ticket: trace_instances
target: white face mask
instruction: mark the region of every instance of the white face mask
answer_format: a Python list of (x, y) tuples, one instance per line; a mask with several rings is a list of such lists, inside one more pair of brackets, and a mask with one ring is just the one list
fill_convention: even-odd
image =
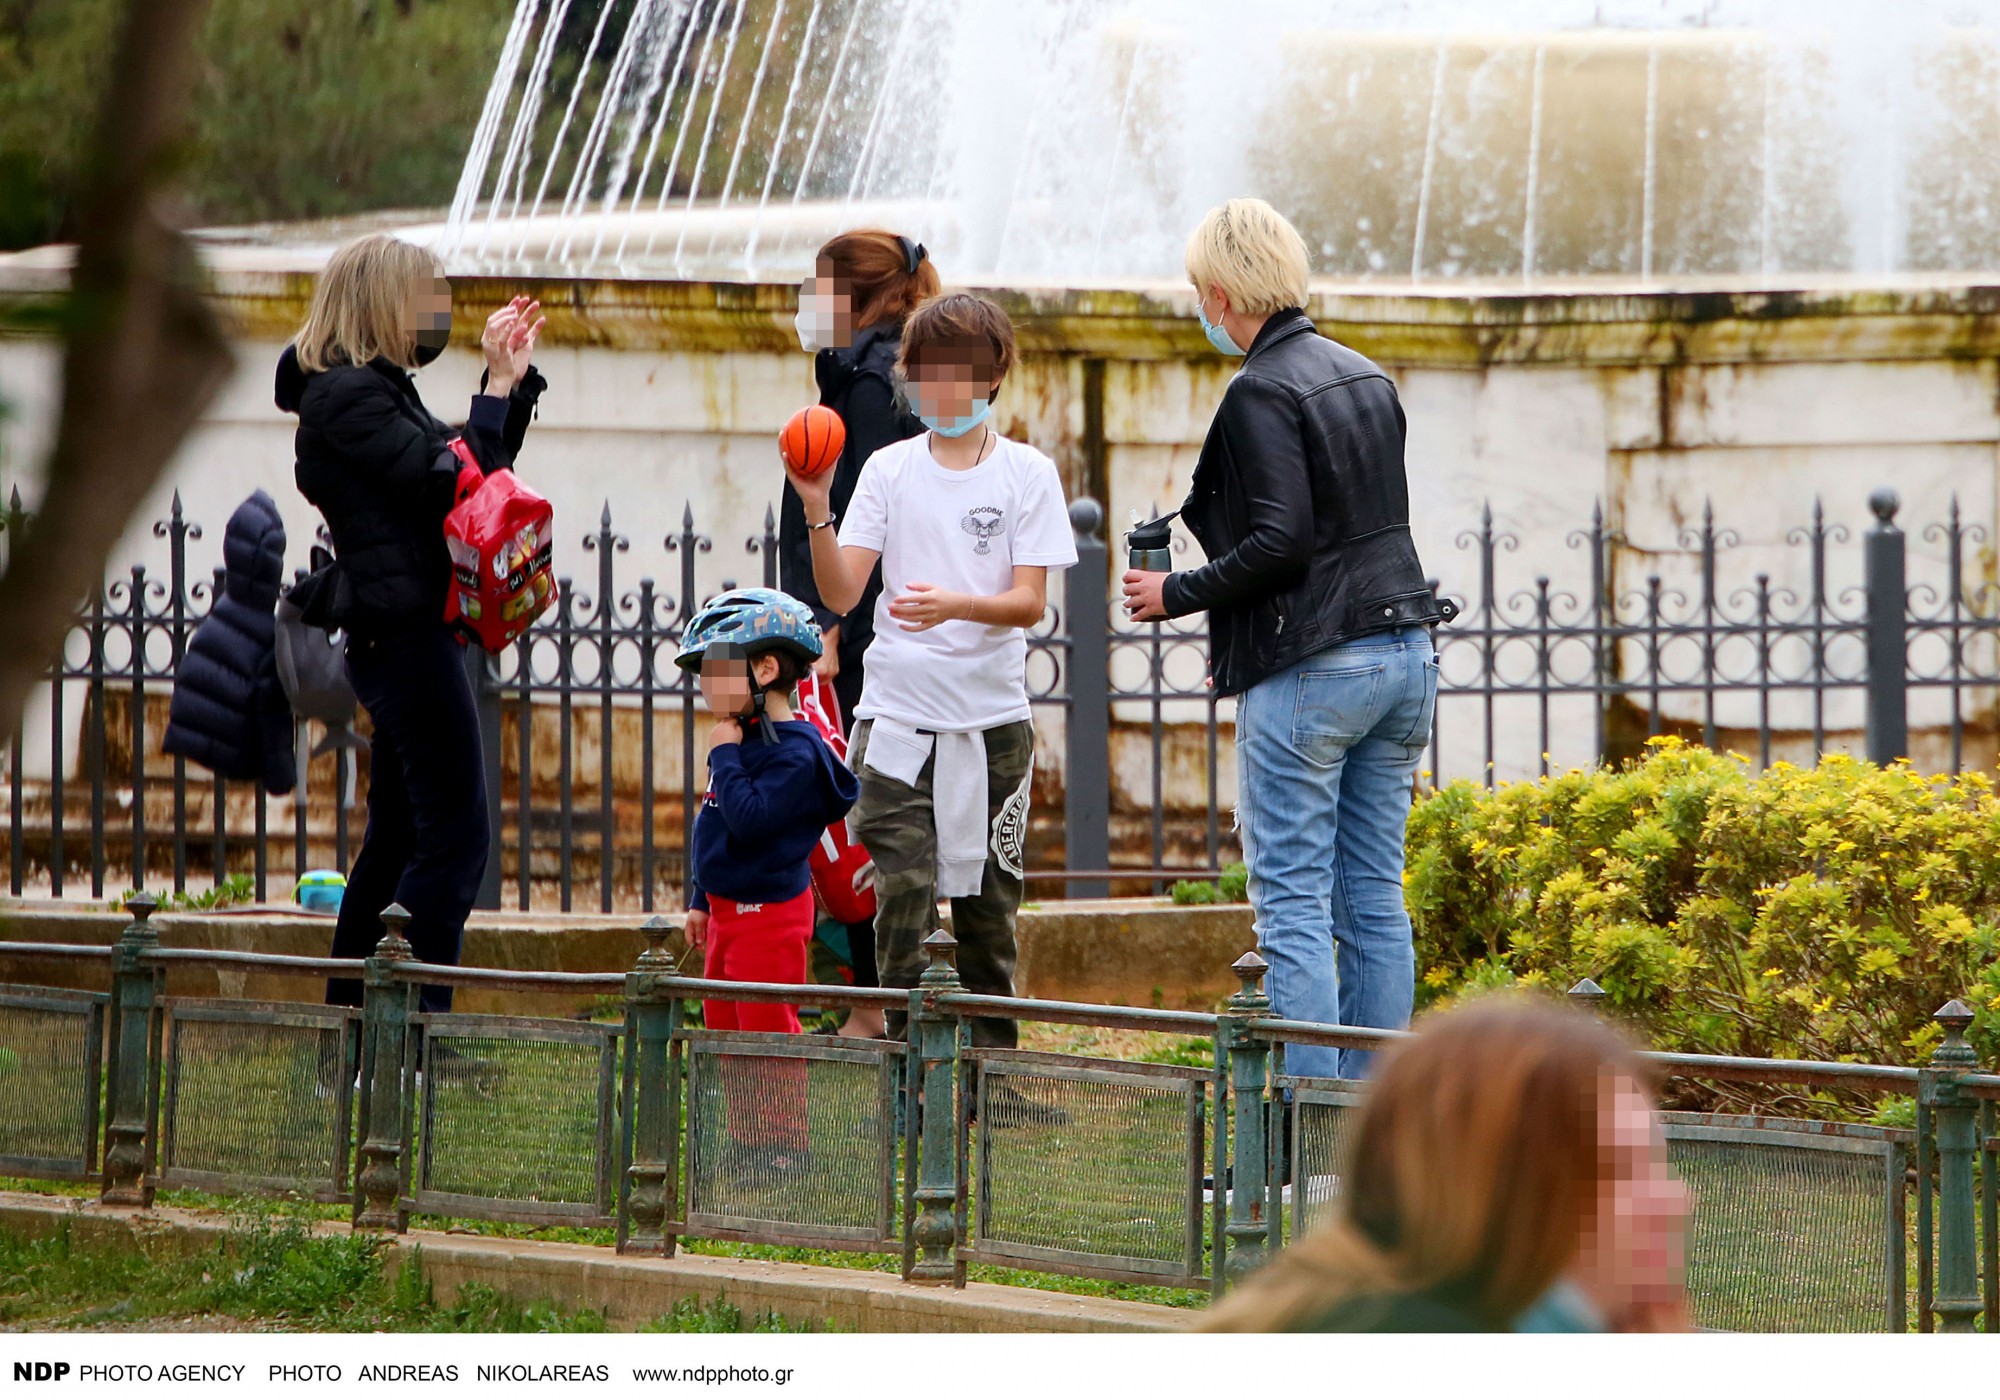
[(795, 315), (794, 322), (799, 341), (803, 350), (809, 353), (814, 353), (821, 348), (821, 329), (818, 318), (811, 315), (805, 307), (801, 307)]

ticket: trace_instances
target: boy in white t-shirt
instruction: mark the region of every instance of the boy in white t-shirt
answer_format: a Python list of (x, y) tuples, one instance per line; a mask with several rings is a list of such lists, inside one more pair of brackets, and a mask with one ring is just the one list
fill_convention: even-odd
[[(925, 964), (919, 945), (935, 928), (937, 898), (951, 898), (960, 977), (972, 992), (1011, 996), (1034, 742), (1025, 682), (1026, 633), (1045, 613), (1049, 572), (1078, 559), (1058, 471), (1046, 454), (996, 434), (985, 420), (1015, 354), (1012, 325), (999, 306), (976, 296), (950, 293), (924, 302), (905, 322), (899, 364), (927, 433), (876, 451), (863, 467), (838, 534), (829, 507), (830, 475), (791, 478), (806, 508), (816, 585), (830, 610), (852, 608), (879, 558), (884, 578), (850, 758), (862, 788), (849, 825), (875, 862), (877, 964), (883, 987), (915, 987)], [(1013, 1020), (983, 1017), (973, 1022), (974, 1042), (985, 1047), (1016, 1044)]]

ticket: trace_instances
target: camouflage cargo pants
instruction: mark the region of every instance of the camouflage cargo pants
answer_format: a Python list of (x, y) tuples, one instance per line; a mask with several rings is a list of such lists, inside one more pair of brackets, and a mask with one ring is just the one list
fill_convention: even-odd
[[(877, 963), (883, 988), (916, 987), (926, 962), (920, 943), (936, 930), (936, 833), (932, 802), (932, 761), (927, 760), (913, 787), (885, 776), (865, 765), (870, 724), (864, 720), (856, 729), (849, 757), (860, 784), (859, 798), (850, 818), (851, 829), (875, 863)], [(951, 901), (959, 977), (970, 992), (1011, 997), (1016, 959), (1015, 922), (1023, 891), (1023, 858), (1034, 745), (1033, 724), (1023, 721), (985, 730), (989, 834), (987, 860), (980, 894)], [(1018, 1042), (1015, 1022), (1005, 1018), (977, 1018), (972, 1021), (973, 1042), (982, 1047), (1012, 1047)], [(891, 1035), (904, 1036), (906, 1016), (895, 1012), (888, 1017)]]

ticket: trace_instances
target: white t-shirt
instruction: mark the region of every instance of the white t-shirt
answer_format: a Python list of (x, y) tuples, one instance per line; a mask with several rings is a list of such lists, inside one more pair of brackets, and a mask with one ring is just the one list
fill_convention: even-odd
[(923, 632), (907, 632), (889, 611), (890, 602), (915, 582), (984, 597), (1009, 591), (1014, 566), (1069, 567), (1078, 559), (1055, 463), (1032, 447), (999, 436), (989, 457), (969, 470), (948, 470), (931, 456), (927, 433), (880, 449), (864, 465), (839, 530), (839, 543), (881, 552), (884, 585), (876, 609), (874, 638), (866, 654), (866, 678), (856, 717), (881, 718), (936, 732), (970, 732), (1030, 718), (1025, 682), (1026, 630), (953, 619)]

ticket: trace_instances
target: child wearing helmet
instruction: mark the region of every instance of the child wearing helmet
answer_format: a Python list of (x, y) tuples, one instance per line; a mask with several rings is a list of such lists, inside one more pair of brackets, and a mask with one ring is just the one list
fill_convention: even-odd
[[(844, 817), (859, 794), (856, 779), (810, 722), (794, 718), (789, 696), (822, 650), (820, 629), (806, 604), (772, 589), (737, 589), (712, 600), (688, 623), (676, 663), (698, 675), (705, 702), (715, 718), (708, 749), (708, 785), (690, 840), (692, 888), (687, 925), (689, 943), (704, 954), (704, 975), (713, 980), (799, 984), (806, 982), (815, 911), (807, 860), (828, 825)], [(720, 1061), (736, 1172), (753, 1182), (770, 1184), (810, 1169), (803, 1062), (727, 1057)], [(717, 1000), (704, 1002), (705, 1026), (712, 1030), (800, 1032), (795, 1005)]]

